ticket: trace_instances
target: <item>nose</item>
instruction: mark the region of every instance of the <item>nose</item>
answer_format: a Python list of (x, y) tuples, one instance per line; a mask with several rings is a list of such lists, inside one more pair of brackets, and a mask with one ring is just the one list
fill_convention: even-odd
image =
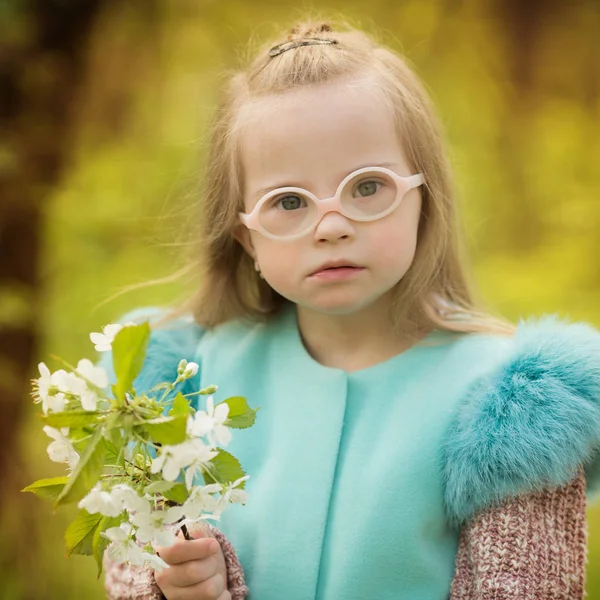
[(317, 241), (333, 241), (350, 237), (354, 235), (355, 231), (352, 221), (337, 211), (330, 211), (325, 214), (316, 225), (314, 231), (314, 239)]

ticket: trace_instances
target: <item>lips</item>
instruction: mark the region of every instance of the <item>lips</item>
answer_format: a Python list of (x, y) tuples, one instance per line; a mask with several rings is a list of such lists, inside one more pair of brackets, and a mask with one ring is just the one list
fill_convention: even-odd
[(338, 261), (330, 261), (325, 263), (312, 272), (311, 275), (315, 275), (317, 273), (327, 270), (331, 270), (341, 268), (362, 268), (350, 261), (340, 260)]

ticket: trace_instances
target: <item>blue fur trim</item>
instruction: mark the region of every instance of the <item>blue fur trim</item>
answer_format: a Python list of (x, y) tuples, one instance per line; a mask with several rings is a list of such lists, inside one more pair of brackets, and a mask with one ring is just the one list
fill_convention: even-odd
[(588, 324), (562, 322), (555, 314), (519, 322), (514, 340), (515, 349), (509, 361), (489, 375), (478, 380), (468, 391), (459, 408), (443, 448), (444, 482), (444, 502), (449, 522), (458, 526), (475, 513), (510, 496), (565, 484), (575, 476), (578, 465), (584, 464), (589, 495), (600, 491), (600, 332)]
[[(137, 393), (146, 392), (158, 383), (163, 381), (172, 382), (177, 378), (177, 368), (180, 360), (184, 358), (189, 361), (193, 361), (198, 343), (205, 330), (192, 320), (182, 318), (169, 323), (168, 327), (152, 329), (143, 368), (134, 383)], [(140, 323), (149, 320), (151, 324), (165, 313), (162, 309), (154, 307), (136, 309), (125, 314), (118, 321), (121, 325), (129, 321)], [(194, 377), (177, 386), (174, 392), (190, 393), (199, 390), (200, 370)], [(115, 376), (112, 367), (112, 356), (111, 352), (104, 352), (99, 364), (107, 370), (110, 382), (114, 384)], [(190, 398), (190, 404), (196, 408), (197, 396)]]

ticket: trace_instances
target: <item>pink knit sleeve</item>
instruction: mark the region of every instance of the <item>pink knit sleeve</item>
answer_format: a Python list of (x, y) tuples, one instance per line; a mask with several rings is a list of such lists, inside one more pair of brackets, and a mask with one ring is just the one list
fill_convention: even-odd
[(545, 490), (505, 500), (501, 505), (489, 508), (476, 515), (462, 530), (460, 539), (450, 600), (583, 600), (585, 592), (585, 569), (588, 534), (586, 516), (586, 486), (584, 473), (582, 467), (572, 482), (553, 490)]
[[(105, 552), (103, 564), (105, 572), (105, 588), (108, 600), (165, 600), (165, 597), (156, 583), (154, 577), (154, 571), (150, 568), (144, 568), (114, 563)], [(227, 584), (232, 600), (244, 600), (248, 594), (249, 590), (245, 583), (243, 568), (232, 545), (219, 530), (207, 523), (205, 525), (210, 535), (216, 539), (220, 544), (224, 555), (227, 568)]]

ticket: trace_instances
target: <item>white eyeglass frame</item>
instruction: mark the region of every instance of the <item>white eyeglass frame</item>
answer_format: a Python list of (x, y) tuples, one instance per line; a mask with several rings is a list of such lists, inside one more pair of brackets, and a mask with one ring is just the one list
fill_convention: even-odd
[[(423, 175), (419, 173), (409, 176), (401, 176), (384, 167), (364, 167), (353, 172), (346, 176), (339, 185), (334, 196), (329, 198), (321, 199), (306, 189), (291, 186), (278, 188), (267, 193), (260, 199), (250, 213), (239, 212), (238, 215), (242, 223), (249, 229), (260, 232), (264, 236), (275, 240), (290, 241), (302, 237), (314, 230), (325, 214), (333, 211), (338, 212), (347, 218), (356, 221), (365, 222), (378, 220), (388, 215), (397, 208), (408, 191), (425, 183)], [(380, 172), (391, 177), (396, 184), (398, 189), (397, 197), (390, 207), (377, 216), (359, 218), (344, 212), (341, 202), (341, 192), (348, 181), (361, 174), (368, 172)], [(287, 192), (295, 192), (304, 194), (313, 200), (317, 207), (316, 221), (299, 233), (287, 236), (278, 236), (270, 233), (264, 229), (260, 223), (258, 214), (263, 204), (273, 197)]]

